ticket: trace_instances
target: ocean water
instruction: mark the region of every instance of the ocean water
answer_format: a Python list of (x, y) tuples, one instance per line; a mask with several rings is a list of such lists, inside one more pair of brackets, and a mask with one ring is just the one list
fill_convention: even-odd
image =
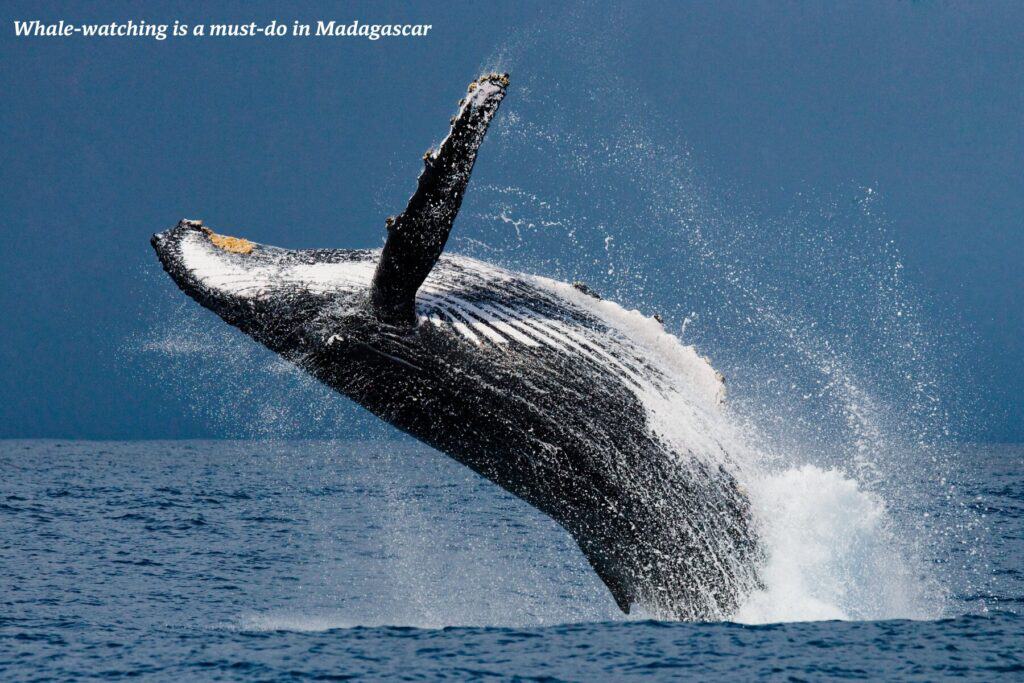
[[(74, 680), (143, 677), (148, 680), (338, 680), (351, 678), (576, 680), (687, 677), (737, 680), (851, 678), (933, 680), (951, 675), (979, 680), (1024, 677), (1024, 486), (1019, 475), (1024, 446), (977, 446), (957, 450), (957, 499), (934, 498), (929, 509), (884, 507), (838, 472), (804, 466), (769, 477), (758, 510), (768, 519), (766, 590), (750, 599), (732, 623), (670, 623), (621, 614), (568, 536), (552, 521), (445, 457), (412, 441), (366, 441), (0, 442), (0, 680)], [(914, 564), (902, 555), (912, 516), (943, 522), (952, 504), (978, 518), (972, 543), (965, 534), (933, 535)]]

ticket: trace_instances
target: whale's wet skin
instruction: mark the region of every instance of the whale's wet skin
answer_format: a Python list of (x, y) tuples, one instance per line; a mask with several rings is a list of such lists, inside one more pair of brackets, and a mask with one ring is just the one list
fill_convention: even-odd
[(444, 452), (557, 520), (572, 536), (624, 612), (637, 603), (658, 616), (685, 619), (721, 619), (730, 616), (758, 584), (761, 555), (746, 493), (737, 482), (736, 465), (705, 424), (721, 421), (722, 379), (702, 357), (663, 331), (657, 321), (600, 299), (585, 288), (508, 271), (475, 260), (441, 253), (462, 198), (482, 137), (504, 94), (507, 78), (493, 75), (472, 84), (447, 139), (427, 156), (418, 188), (403, 215), (388, 219), (389, 237), (383, 250), (286, 250), (217, 234), (197, 221), (185, 221), (152, 239), (164, 268), (185, 292), (233, 325), (388, 422)]

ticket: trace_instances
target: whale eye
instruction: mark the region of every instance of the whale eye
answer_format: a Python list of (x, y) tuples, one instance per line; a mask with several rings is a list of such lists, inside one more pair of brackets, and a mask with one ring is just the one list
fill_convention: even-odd
[(253, 251), (254, 243), (246, 239), (218, 234), (207, 228), (203, 228), (212, 243), (219, 248), (230, 253), (247, 254)]

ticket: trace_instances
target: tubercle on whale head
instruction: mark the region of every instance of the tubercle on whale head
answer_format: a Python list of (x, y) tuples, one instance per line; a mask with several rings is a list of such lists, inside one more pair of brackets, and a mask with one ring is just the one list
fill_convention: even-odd
[(201, 220), (183, 219), (173, 227), (152, 236), (151, 243), (164, 269), (179, 288), (191, 298), (229, 323), (262, 340), (267, 336), (259, 333), (263, 326), (274, 303), (262, 294), (267, 283), (261, 267), (268, 262), (267, 248), (246, 239), (219, 234), (208, 227)]
[(204, 225), (202, 220), (182, 219), (174, 227), (153, 235), (150, 241), (164, 269), (174, 282), (183, 292), (233, 325), (238, 325), (245, 315), (231, 298), (203, 278), (192, 259), (188, 259), (188, 248), (192, 246), (206, 250), (197, 252), (204, 255), (208, 263), (217, 266), (219, 254), (225, 257), (225, 268), (229, 265), (228, 259), (247, 259), (256, 248), (255, 244), (247, 240), (219, 235)]
[(191, 219), (182, 219), (172, 228), (152, 235), (150, 242), (164, 268), (180, 287), (187, 292), (190, 286), (199, 286), (190, 276), (193, 269), (187, 262), (182, 249), (186, 241), (197, 236), (203, 236), (201, 242), (215, 248), (210, 251), (215, 254), (217, 249), (227, 254), (249, 255), (255, 251), (256, 244), (246, 239), (219, 234), (203, 224), (203, 220)]
[(203, 228), (212, 243), (223, 250), (232, 253), (247, 254), (253, 252), (254, 244), (247, 239), (224, 235), (220, 235), (207, 228)]
[(180, 251), (180, 244), (184, 234), (193, 233), (207, 234), (208, 228), (204, 227), (202, 220), (190, 219), (182, 219), (172, 228), (156, 233), (151, 236), (150, 242), (164, 269), (179, 286), (187, 292), (185, 278), (186, 270)]
[[(184, 219), (169, 229), (152, 236), (151, 243), (164, 269), (179, 288), (193, 300), (278, 353), (315, 347), (322, 331), (344, 319), (338, 312), (349, 309), (363, 311), (370, 273), (368, 259), (375, 259), (374, 252), (348, 249), (318, 250), (314, 253), (283, 249), (217, 233), (198, 220)], [(316, 314), (330, 311), (332, 315), (317, 326)]]
[(168, 238), (176, 231), (188, 230), (201, 232), (207, 236), (212, 244), (225, 251), (233, 253), (246, 254), (253, 252), (255, 244), (248, 239), (219, 234), (203, 224), (203, 220), (193, 219), (182, 219), (175, 227), (167, 231), (154, 234), (151, 239), (151, 244), (159, 251), (159, 244)]
[(182, 219), (172, 228), (152, 235), (150, 242), (162, 260), (167, 253), (166, 248), (177, 237), (185, 233), (200, 233), (206, 236), (211, 244), (227, 252), (243, 254), (251, 253), (256, 244), (244, 238), (218, 234), (204, 224), (201, 219)]

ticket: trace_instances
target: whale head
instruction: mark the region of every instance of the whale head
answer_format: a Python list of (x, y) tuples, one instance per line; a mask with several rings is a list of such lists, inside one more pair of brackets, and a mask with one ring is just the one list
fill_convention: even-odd
[(182, 291), (229, 323), (279, 352), (302, 345), (296, 336), (327, 308), (333, 311), (358, 310), (364, 306), (379, 252), (341, 249), (301, 251), (282, 249), (216, 233), (196, 220), (182, 220), (174, 228), (152, 235), (151, 242), (165, 270)]

